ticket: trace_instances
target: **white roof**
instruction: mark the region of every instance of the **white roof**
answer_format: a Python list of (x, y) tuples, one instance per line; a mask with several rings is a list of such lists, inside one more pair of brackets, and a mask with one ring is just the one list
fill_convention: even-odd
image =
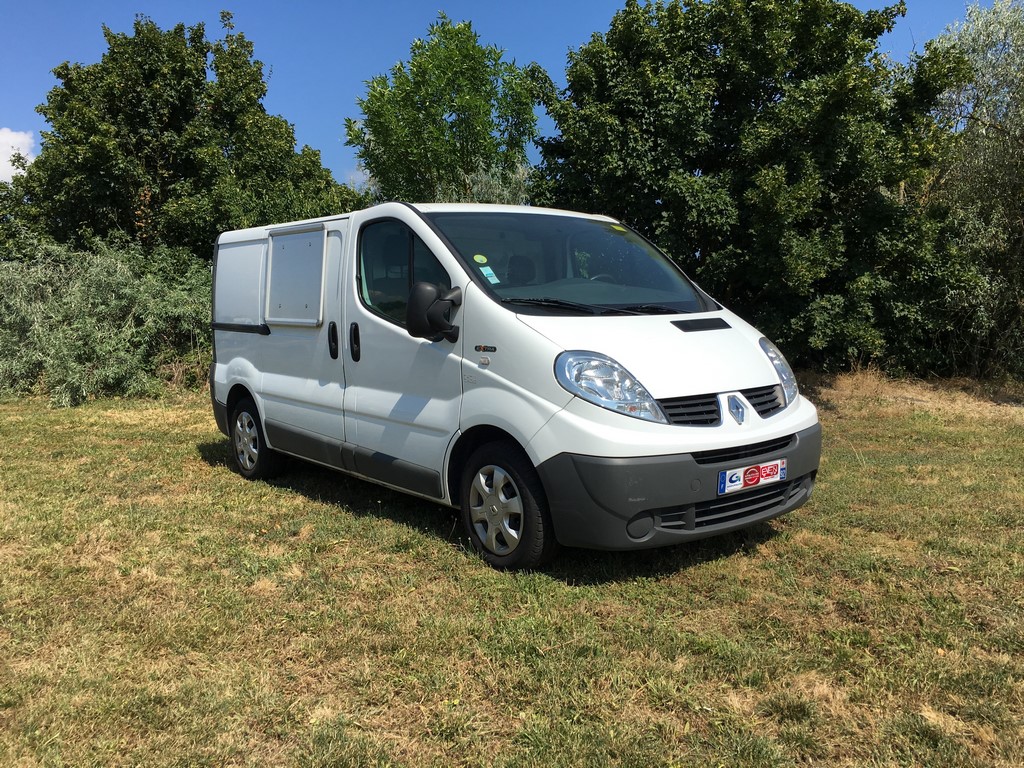
[[(408, 205), (420, 213), (437, 213), (450, 212), (473, 213), (520, 213), (571, 216), (607, 221), (615, 221), (607, 216), (541, 207), (474, 203), (417, 203), (409, 204), (394, 202), (386, 202), (365, 210), (384, 209), (398, 205)], [(217, 245), (266, 239), (270, 233), (288, 229), (319, 228), (332, 222), (346, 219), (355, 212), (350, 212), (290, 222), (277, 223), (225, 232), (218, 237)]]

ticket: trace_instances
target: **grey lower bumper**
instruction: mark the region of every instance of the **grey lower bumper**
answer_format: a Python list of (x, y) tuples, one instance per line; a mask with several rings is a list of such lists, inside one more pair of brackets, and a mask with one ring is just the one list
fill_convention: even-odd
[[(620, 550), (659, 547), (712, 536), (768, 520), (800, 507), (811, 495), (821, 453), (821, 429), (819, 424), (785, 438), (723, 451), (619, 459), (560, 453), (537, 467), (547, 495), (556, 536), (563, 545), (597, 549)], [(787, 458), (786, 480), (719, 496), (719, 474), (723, 471), (772, 461), (779, 458)]]

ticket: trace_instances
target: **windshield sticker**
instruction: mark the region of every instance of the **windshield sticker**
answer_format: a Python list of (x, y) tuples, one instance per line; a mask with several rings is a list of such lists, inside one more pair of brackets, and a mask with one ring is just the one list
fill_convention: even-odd
[(485, 266), (481, 268), (481, 272), (483, 275), (492, 285), (500, 283), (500, 279), (496, 276), (493, 270), (489, 266)]
[(487, 257), (481, 254), (477, 254), (473, 256), (474, 261), (480, 264), (486, 264), (488, 261)]
[(622, 232), (627, 232), (626, 228), (620, 225), (612, 225), (611, 229)]

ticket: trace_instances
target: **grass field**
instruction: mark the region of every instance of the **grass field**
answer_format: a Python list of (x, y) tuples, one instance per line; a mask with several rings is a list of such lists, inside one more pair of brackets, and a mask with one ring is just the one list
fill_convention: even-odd
[(303, 464), (275, 484), (249, 483), (231, 469), (228, 443), (215, 428), (205, 394), (181, 395), (162, 401), (103, 401), (58, 411), (35, 399), (0, 402), (0, 765), (593, 766), (841, 765), (1020, 766), (1024, 751), (1024, 408), (948, 386), (893, 383), (864, 373), (822, 383), (814, 392), (825, 430), (825, 456), (812, 503), (780, 520), (727, 537), (666, 550), (625, 555), (567, 550), (549, 570), (531, 574), (495, 573), (468, 552), (452, 512)]

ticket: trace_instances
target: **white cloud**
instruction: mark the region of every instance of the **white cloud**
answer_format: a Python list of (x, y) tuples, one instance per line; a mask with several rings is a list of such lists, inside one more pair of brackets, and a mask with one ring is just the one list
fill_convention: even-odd
[(29, 131), (15, 131), (5, 127), (0, 127), (0, 181), (10, 182), (16, 170), (11, 163), (11, 156), (16, 152), (20, 153), (30, 160), (34, 158), (34, 151), (36, 142), (34, 133)]

